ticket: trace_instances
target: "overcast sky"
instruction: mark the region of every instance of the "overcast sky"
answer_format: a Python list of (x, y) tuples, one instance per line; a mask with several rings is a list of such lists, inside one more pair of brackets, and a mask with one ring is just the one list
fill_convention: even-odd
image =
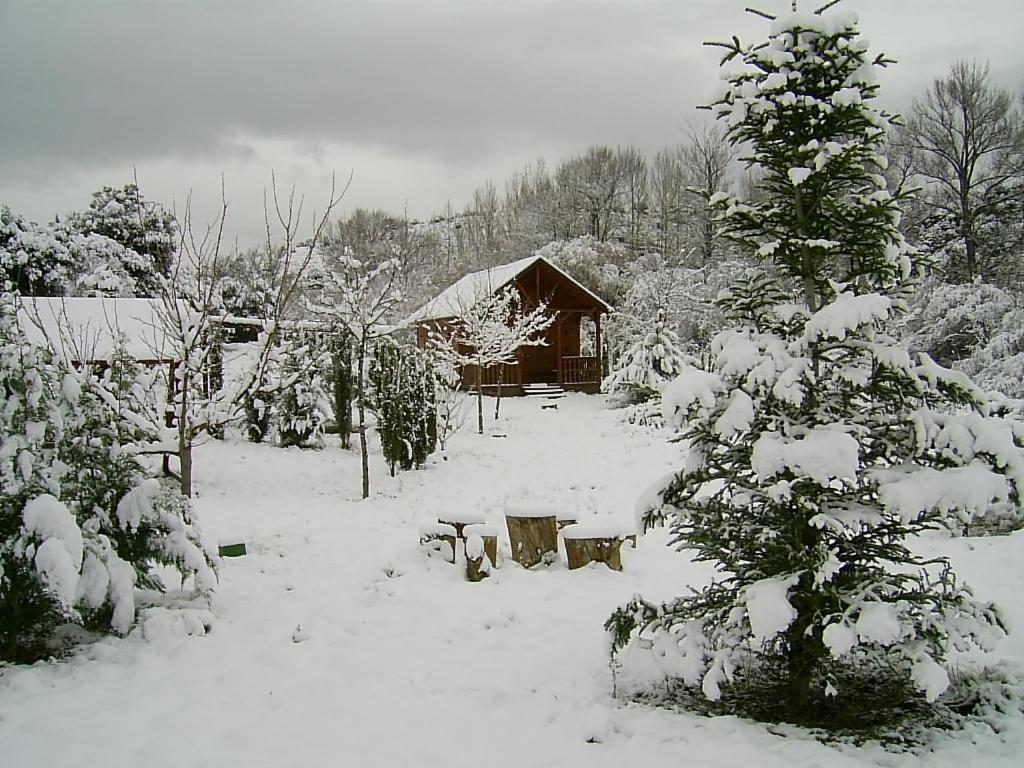
[[(541, 156), (551, 165), (594, 144), (633, 145), (648, 153), (681, 140), (685, 124), (716, 86), (718, 54), (700, 42), (735, 34), (756, 41), (767, 33), (766, 23), (742, 12), (749, 3), (774, 13), (788, 10), (789, 0), (524, 0), (128, 0), (50, 2), (46, 0), (0, 0), (0, 202), (38, 221), (87, 205), (92, 190), (130, 181), (135, 166), (144, 196), (180, 207), (191, 189), (198, 218), (213, 216), (223, 172), (230, 204), (228, 230), (254, 242), (262, 229), (262, 194), (274, 169), (280, 187), (294, 186), (306, 195), (308, 206), (323, 208), (332, 171), (354, 180), (341, 208), (379, 207), (424, 218), (449, 202), (461, 209), (475, 188), (489, 177), (501, 185), (509, 173)], [(1024, 89), (1024, 3), (1020, 0), (846, 0), (873, 46), (900, 60), (883, 78), (883, 102), (900, 109), (959, 58), (989, 60), (996, 82), (1019, 93)]]

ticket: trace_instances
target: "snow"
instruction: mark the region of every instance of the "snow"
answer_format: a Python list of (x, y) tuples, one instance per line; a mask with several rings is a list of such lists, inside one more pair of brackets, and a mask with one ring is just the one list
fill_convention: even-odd
[[(125, 298), (74, 298), (70, 297), (50, 298), (22, 297), (18, 317), (29, 341), (34, 344), (49, 345), (72, 361), (108, 361), (122, 335), (126, 349), (132, 359), (168, 361), (174, 359), (173, 341), (167, 338), (160, 320), (160, 301), (155, 299)], [(183, 308), (183, 316), (189, 316), (189, 311)]]
[[(425, 556), (418, 543), (417, 530), (451, 511), (484, 509), (506, 552), (501, 510), (518, 505), (572, 510), (582, 519), (627, 525), (638, 494), (653, 480), (680, 468), (680, 448), (660, 434), (622, 424), (600, 397), (568, 395), (553, 413), (526, 399), (504, 399), (499, 425), (508, 437), (499, 441), (463, 429), (452, 438), (447, 459), (390, 479), (378, 452), (371, 455), (374, 494), (360, 500), (359, 457), (331, 441), (320, 451), (214, 441), (196, 448), (196, 509), (210, 538), (251, 542), (249, 555), (225, 560), (210, 607), (176, 608), (173, 590), (166, 606), (145, 608), (129, 637), (104, 639), (63, 661), (0, 668), (0, 764), (27, 768), (72, 765), (88, 768), (211, 766), (479, 766), (622, 766), (735, 765), (917, 768), (1016, 767), (1024, 745), (1024, 726), (974, 738), (951, 738), (919, 754), (821, 745), (803, 733), (729, 718), (703, 718), (614, 699), (603, 624), (610, 612), (637, 592), (658, 601), (710, 583), (715, 570), (667, 547), (667, 532), (657, 528), (622, 552), (624, 570), (568, 569), (563, 561), (528, 572), (506, 559), (482, 583), (468, 583), (460, 566)], [(997, 600), (1012, 628), (1024, 627), (1022, 533), (989, 539), (927, 539), (913, 544), (923, 555), (950, 555), (955, 569), (981, 598)], [(699, 633), (680, 630), (677, 644), (664, 637), (652, 651), (665, 667), (700, 685), (706, 647)], [(1018, 630), (997, 644), (995, 659), (1024, 660), (1024, 634)], [(753, 603), (755, 612), (784, 609), (782, 585), (771, 585)], [(712, 689), (732, 672), (722, 663), (705, 682)], [(926, 665), (914, 672), (918, 686), (934, 682)]]
[(35, 566), (48, 590), (57, 598), (65, 609), (69, 609), (75, 598), (81, 571), (84, 547), (82, 533), (74, 517), (64, 504), (51, 495), (43, 494), (27, 503), (22, 514), (23, 525), (26, 532), (40, 541), (35, 549), (34, 560)]
[(743, 391), (737, 388), (734, 392), (726, 409), (715, 423), (714, 430), (724, 438), (731, 438), (734, 434), (748, 430), (754, 417), (753, 400)]
[(788, 628), (797, 617), (797, 611), (788, 600), (788, 591), (799, 581), (799, 574), (781, 578), (768, 578), (757, 581), (745, 589), (744, 600), (752, 632), (757, 641), (764, 642), (771, 639)]
[(896, 607), (887, 603), (873, 602), (865, 605), (861, 609), (855, 625), (855, 629), (859, 639), (864, 642), (874, 642), (883, 645), (891, 645), (899, 639), (902, 633)]
[(596, 301), (610, 310), (611, 308), (591, 291), (542, 256), (534, 255), (510, 263), (467, 274), (450, 286), (429, 302), (408, 316), (399, 326), (404, 326), (426, 321), (446, 319), (460, 316), (479, 301), (492, 295), (510, 283), (536, 263), (541, 262), (562, 275)]
[(725, 384), (718, 375), (695, 368), (686, 366), (682, 373), (668, 384), (662, 394), (662, 405), (664, 418), (667, 424), (678, 427), (685, 422), (690, 407), (696, 403), (708, 409), (714, 405), (717, 394), (725, 389)]
[(828, 625), (824, 630), (822, 636), (822, 640), (824, 644), (829, 650), (832, 657), (837, 659), (849, 652), (857, 643), (857, 635), (850, 627), (842, 623), (834, 623)]
[(527, 506), (507, 506), (503, 509), (505, 517), (524, 518), (544, 518), (548, 517), (557, 518), (559, 513), (556, 509), (550, 508)]
[(873, 478), (878, 482), (879, 498), (886, 507), (900, 515), (904, 519), (910, 519), (927, 510), (936, 509), (943, 512), (959, 512), (969, 516), (983, 514), (993, 502), (1007, 500), (1009, 493), (1009, 486), (1005, 476), (992, 471), (985, 463), (978, 461), (962, 467), (955, 467), (938, 470), (927, 467), (913, 467), (911, 471), (891, 470), (879, 470), (873, 473)]
[(795, 167), (789, 169), (787, 174), (791, 183), (795, 186), (800, 186), (813, 173), (813, 169), (804, 167)]
[(622, 523), (592, 522), (588, 521), (567, 526), (561, 530), (562, 539), (572, 539), (576, 540), (592, 538), (615, 538), (622, 539), (633, 532), (633, 528)]
[(885, 320), (891, 310), (891, 301), (888, 297), (873, 293), (857, 295), (850, 293), (843, 293), (815, 313), (808, 322), (804, 332), (805, 337), (810, 343), (826, 339), (844, 340), (848, 333), (866, 324)]
[(837, 427), (814, 427), (801, 437), (789, 438), (773, 432), (764, 432), (754, 444), (751, 457), (751, 466), (762, 479), (777, 475), (788, 469), (798, 476), (807, 477), (826, 488), (836, 479), (853, 480), (857, 477), (859, 449), (858, 441)]

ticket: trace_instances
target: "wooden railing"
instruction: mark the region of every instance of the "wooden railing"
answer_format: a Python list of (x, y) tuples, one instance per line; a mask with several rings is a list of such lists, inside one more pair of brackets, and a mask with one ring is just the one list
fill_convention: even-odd
[(600, 375), (597, 357), (569, 356), (561, 358), (560, 365), (560, 383), (565, 385), (582, 384), (600, 384)]
[[(520, 382), (520, 366), (513, 364), (502, 364), (485, 367), (482, 372), (482, 386), (487, 387), (497, 387), (499, 380), (499, 369), (501, 372), (501, 386), (518, 386)], [(472, 388), (476, 386), (476, 365), (468, 364), (463, 367), (462, 375), (463, 387)]]

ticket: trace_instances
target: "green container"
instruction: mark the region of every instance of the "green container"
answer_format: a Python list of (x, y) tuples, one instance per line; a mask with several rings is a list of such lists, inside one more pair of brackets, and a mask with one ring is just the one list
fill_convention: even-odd
[(247, 554), (245, 542), (240, 542), (238, 543), (219, 545), (218, 552), (221, 557), (236, 557), (243, 556)]

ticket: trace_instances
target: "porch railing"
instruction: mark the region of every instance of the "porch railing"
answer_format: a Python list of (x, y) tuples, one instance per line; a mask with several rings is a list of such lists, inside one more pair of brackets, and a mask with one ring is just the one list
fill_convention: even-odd
[[(481, 380), (483, 387), (496, 387), (499, 382), (499, 369), (501, 372), (501, 386), (518, 386), (520, 382), (520, 369), (518, 365), (512, 364), (500, 364), (483, 368)], [(468, 388), (475, 387), (477, 366), (470, 364), (463, 366), (462, 377), (463, 385)]]
[(568, 356), (560, 359), (560, 383), (568, 385), (579, 384), (600, 384), (600, 374), (597, 357), (581, 356)]

